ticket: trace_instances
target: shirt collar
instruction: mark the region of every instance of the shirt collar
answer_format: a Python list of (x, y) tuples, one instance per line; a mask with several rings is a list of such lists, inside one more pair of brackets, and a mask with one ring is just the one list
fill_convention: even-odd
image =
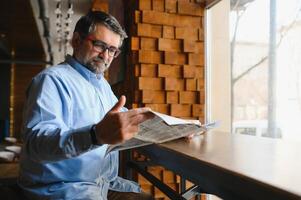
[(104, 77), (103, 76), (102, 74), (97, 74), (92, 72), (80, 63), (73, 57), (71, 55), (67, 55), (65, 61), (71, 66), (78, 72), (87, 80), (90, 81), (92, 79), (97, 79), (99, 80)]

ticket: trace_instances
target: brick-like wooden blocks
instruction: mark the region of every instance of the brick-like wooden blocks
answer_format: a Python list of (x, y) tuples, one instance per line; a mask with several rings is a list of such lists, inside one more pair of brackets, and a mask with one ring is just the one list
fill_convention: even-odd
[(158, 48), (160, 51), (177, 52), (181, 52), (182, 46), (182, 42), (181, 40), (177, 40), (169, 39), (160, 38), (158, 41)]
[(162, 26), (158, 25), (154, 25), (142, 23), (138, 23), (137, 26), (137, 34), (138, 36), (153, 37), (158, 38), (162, 37)]
[(198, 91), (202, 90), (205, 86), (205, 80), (203, 79), (197, 79), (197, 89)]
[[(138, 9), (128, 14), (135, 19), (131, 21), (132, 25), (129, 29), (130, 40), (129, 47), (131, 51), (128, 55), (130, 64), (126, 65), (130, 75), (134, 74), (135, 81), (129, 81), (128, 88), (132, 97), (131, 107), (137, 107), (146, 106), (156, 111), (177, 117), (188, 119), (195, 119), (204, 120), (205, 97), (205, 89), (204, 28), (204, 3), (198, 3), (194, 0), (137, 0), (138, 4), (129, 5)], [(152, 173), (159, 179), (164, 182), (176, 191), (179, 191), (179, 177), (161, 167), (149, 167), (148, 171)], [(155, 198), (163, 198), (167, 197), (139, 175), (138, 180), (142, 187), (147, 192), (152, 193)], [(134, 88), (133, 92), (130, 88)]]
[(138, 80), (138, 89), (141, 90), (162, 90), (163, 88), (163, 79), (161, 78), (142, 77), (139, 77)]
[(158, 50), (157, 43), (157, 39), (155, 38), (149, 38), (141, 37), (140, 40), (140, 49), (143, 50)]
[(140, 48), (140, 41), (138, 37), (132, 37), (131, 40), (131, 50), (139, 50)]
[(171, 52), (164, 52), (164, 63), (166, 64), (183, 65), (187, 63), (187, 55), (183, 53)]
[(193, 78), (189, 78), (184, 80), (186, 81), (185, 84), (185, 90), (190, 91), (196, 91), (197, 89), (197, 79)]
[(163, 57), (162, 52), (147, 50), (140, 50), (139, 52), (139, 56), (138, 61), (141, 63), (145, 63), (158, 64), (163, 62)]
[(177, 11), (177, 0), (165, 0), (165, 11), (168, 13), (176, 13)]
[(198, 16), (203, 16), (204, 14), (204, 8), (202, 7), (198, 4), (188, 2), (178, 1), (178, 13), (181, 14), (191, 15)]
[(166, 98), (165, 92), (163, 91), (144, 90), (142, 92), (142, 103), (164, 103), (166, 102), (165, 98)]
[(139, 0), (138, 4), (139, 10), (151, 10), (151, 2), (152, 4), (151, 0)]
[(170, 106), (167, 104), (145, 104), (145, 107), (148, 107), (155, 111), (165, 114), (168, 114), (169, 116), (170, 112)]
[(204, 105), (200, 104), (193, 104), (192, 107), (192, 115), (193, 117), (197, 117), (204, 116)]
[(135, 11), (134, 16), (134, 20), (135, 24), (141, 23), (141, 12), (139, 11)]
[(195, 65), (204, 66), (204, 54), (189, 53), (188, 57), (188, 61), (189, 65)]
[(166, 103), (169, 104), (178, 104), (179, 102), (179, 95), (177, 91), (167, 91), (166, 94)]
[(171, 14), (163, 12), (159, 12), (155, 11), (144, 10), (143, 12), (142, 10), (142, 21), (143, 23), (156, 24), (173, 26), (182, 27), (199, 27), (201, 23), (201, 17), (197, 17), (181, 15)]
[(204, 78), (204, 68), (199, 66), (184, 65), (183, 68), (183, 77), (186, 78)]
[(194, 41), (198, 40), (199, 35), (198, 34), (198, 29), (196, 28), (188, 28), (180, 27), (176, 27), (175, 32), (175, 38), (178, 39), (189, 39)]
[(205, 89), (200, 89), (199, 96), (199, 100), (200, 104), (205, 104)]
[(172, 116), (181, 117), (190, 117), (191, 115), (191, 105), (187, 104), (188, 105), (182, 104), (171, 104), (170, 111)]
[(192, 40), (186, 39), (185, 41), (184, 39), (183, 48), (184, 52), (199, 53), (205, 54), (204, 53), (204, 43), (202, 42), (197, 42)]
[(156, 11), (164, 12), (165, 8), (164, 9), (165, 5), (165, 4), (164, 0), (152, 0), (152, 8), (155, 12)]
[(179, 103), (182, 104), (193, 104), (198, 103), (198, 92), (194, 91), (180, 91), (179, 94)]
[(183, 91), (185, 86), (185, 83), (183, 79), (175, 78), (165, 78), (164, 85), (164, 89), (168, 91)]
[(172, 26), (163, 26), (163, 36), (161, 37), (165, 38), (174, 39), (175, 37), (175, 28)]
[(182, 76), (182, 67), (178, 65), (171, 65), (159, 64), (158, 67), (158, 76), (161, 77), (166, 77), (177, 78), (181, 78)]
[(158, 72), (157, 65), (155, 64), (140, 64), (140, 66), (138, 64), (138, 67), (140, 67), (139, 71), (139, 76), (146, 77), (157, 77), (157, 73), (158, 75), (157, 70)]

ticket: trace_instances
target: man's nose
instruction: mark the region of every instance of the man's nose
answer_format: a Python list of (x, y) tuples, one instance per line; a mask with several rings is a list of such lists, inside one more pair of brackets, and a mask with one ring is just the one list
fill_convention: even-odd
[(99, 57), (103, 58), (104, 60), (108, 60), (109, 58), (109, 53), (108, 49), (103, 50), (105, 51), (99, 53)]

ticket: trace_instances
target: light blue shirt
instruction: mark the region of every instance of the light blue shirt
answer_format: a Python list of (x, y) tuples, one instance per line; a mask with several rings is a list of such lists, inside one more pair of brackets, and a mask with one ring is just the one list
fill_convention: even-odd
[(27, 97), (25, 105), (24, 114), (23, 134), (24, 144), (20, 164), (20, 172), (19, 185), (24, 189), (27, 196), (32, 199), (91, 199), (100, 200), (107, 199), (107, 193), (109, 189), (111, 190), (129, 192), (142, 192), (137, 183), (118, 177), (118, 151), (112, 152), (109, 155), (105, 156), (107, 145), (96, 146), (92, 145), (91, 141), (90, 130), (92, 125), (98, 123), (115, 104), (118, 100), (112, 91), (110, 86), (102, 75), (96, 75), (80, 64), (71, 56), (67, 56), (66, 61), (56, 66), (48, 68), (43, 71), (34, 77), (27, 91)]

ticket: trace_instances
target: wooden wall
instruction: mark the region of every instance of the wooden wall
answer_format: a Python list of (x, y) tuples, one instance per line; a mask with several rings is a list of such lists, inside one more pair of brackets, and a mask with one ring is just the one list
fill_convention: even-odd
[[(204, 78), (204, 31), (203, 22), (205, 4), (196, 3), (194, 0), (132, 0), (127, 3), (125, 11), (125, 25), (129, 34), (129, 41), (127, 59), (127, 68), (124, 92), (127, 96), (128, 102), (128, 106), (132, 108), (146, 106), (151, 108), (156, 111), (181, 118), (198, 119), (204, 122), (204, 107), (205, 101)], [(158, 178), (166, 183), (172, 188), (179, 192), (179, 177), (171, 172), (161, 167), (152, 167), (147, 169)], [(153, 186), (141, 176), (137, 175), (137, 179), (144, 191), (151, 193), (158, 199), (168, 199), (166, 196)], [(135, 154), (136, 159), (141, 160), (145, 159), (142, 155)]]
[(199, 119), (203, 122), (204, 96), (204, 44), (203, 19), (204, 7), (188, 0), (138, 0), (137, 10), (132, 11), (131, 15), (135, 18), (130, 30), (130, 56), (128, 66), (129, 74), (133, 75), (131, 83), (132, 88), (128, 89), (132, 92), (132, 107), (147, 106), (160, 112), (178, 117)]

